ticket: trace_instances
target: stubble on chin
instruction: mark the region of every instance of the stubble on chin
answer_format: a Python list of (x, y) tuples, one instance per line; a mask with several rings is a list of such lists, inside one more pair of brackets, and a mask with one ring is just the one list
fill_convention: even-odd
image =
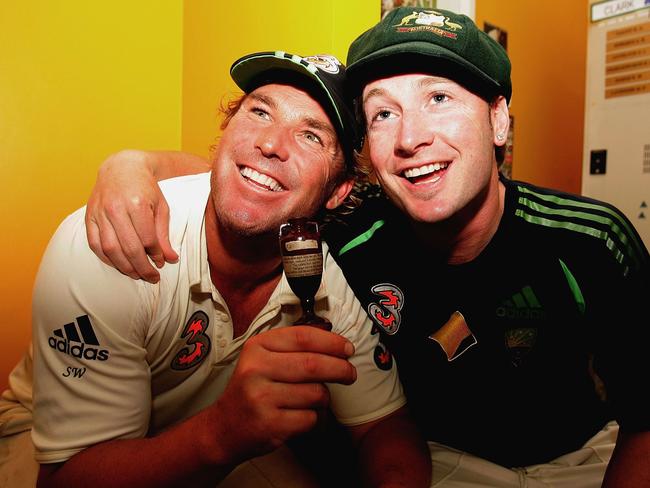
[[(258, 237), (271, 234), (277, 236), (281, 222), (277, 222), (277, 217), (272, 219), (270, 215), (261, 215), (256, 212), (255, 214), (245, 209), (233, 209), (227, 210), (222, 208), (221, 210), (216, 209), (216, 217), (223, 229), (238, 236), (249, 238)], [(273, 209), (269, 209), (270, 214)]]

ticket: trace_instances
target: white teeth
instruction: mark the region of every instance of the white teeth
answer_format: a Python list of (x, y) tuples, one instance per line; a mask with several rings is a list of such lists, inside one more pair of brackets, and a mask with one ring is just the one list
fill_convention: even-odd
[(267, 175), (262, 174), (249, 167), (240, 167), (240, 174), (246, 178), (251, 180), (262, 186), (267, 187), (271, 191), (277, 192), (284, 190), (282, 186), (274, 179)]
[(411, 178), (426, 175), (435, 171), (446, 168), (448, 166), (448, 162), (443, 162), (439, 163), (438, 162), (430, 164), (420, 166), (422, 167), (411, 168), (404, 171), (404, 176), (407, 178)]

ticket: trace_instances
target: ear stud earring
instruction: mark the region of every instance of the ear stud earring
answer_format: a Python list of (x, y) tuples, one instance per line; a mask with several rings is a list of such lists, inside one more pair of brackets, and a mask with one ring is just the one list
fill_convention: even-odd
[(504, 140), (504, 135), (502, 134), (497, 134), (496, 137), (498, 141), (500, 141)]

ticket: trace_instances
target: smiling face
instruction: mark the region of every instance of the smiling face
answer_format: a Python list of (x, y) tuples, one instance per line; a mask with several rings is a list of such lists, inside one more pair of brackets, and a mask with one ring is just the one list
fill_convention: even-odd
[(450, 79), (422, 74), (405, 74), (377, 80), (366, 85), (363, 92), (363, 103), (371, 161), (378, 179), (390, 199), (416, 222), (436, 223), (449, 219), (476, 201), (478, 196), (495, 189), (498, 184), (494, 145), (503, 145), (505, 141), (497, 139), (497, 134), (507, 134), (508, 114), (505, 98), (501, 97), (491, 104)]
[(343, 154), (334, 128), (322, 107), (304, 91), (287, 85), (269, 84), (258, 88), (247, 95), (223, 132), (214, 159), (211, 179), (212, 197), (218, 220), (224, 227), (246, 236), (268, 233), (277, 233), (281, 224), (294, 217), (312, 216), (325, 204), (332, 209), (345, 198), (352, 184), (348, 181), (340, 184), (344, 166)]

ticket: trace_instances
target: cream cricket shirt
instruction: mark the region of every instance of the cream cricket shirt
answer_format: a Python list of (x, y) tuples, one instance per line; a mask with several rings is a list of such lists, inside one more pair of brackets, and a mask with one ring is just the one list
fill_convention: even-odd
[[(154, 434), (191, 416), (215, 401), (223, 391), (234, 369), (243, 344), (248, 337), (268, 329), (291, 324), (300, 314), (299, 303), (283, 278), (269, 300), (243, 336), (233, 340), (231, 318), (226, 305), (210, 278), (203, 225), (205, 208), (210, 189), (209, 177), (208, 173), (163, 181), (161, 185), (171, 209), (170, 240), (180, 256), (179, 263), (161, 268), (161, 281), (156, 285), (130, 279), (100, 261), (87, 246), (83, 207), (65, 219), (48, 245), (36, 279), (33, 301), (34, 385), (34, 438), (37, 462), (48, 463), (64, 461), (83, 449), (107, 440), (137, 438)], [(352, 386), (330, 385), (333, 411), (342, 423), (350, 425), (377, 419), (399, 408), (405, 401), (393, 361), (386, 362), (386, 355), (363, 308), (347, 285), (340, 270), (324, 245), (324, 279), (317, 297), (317, 310), (332, 322), (335, 331), (355, 343), (356, 352), (351, 361), (357, 367), (358, 379)]]

